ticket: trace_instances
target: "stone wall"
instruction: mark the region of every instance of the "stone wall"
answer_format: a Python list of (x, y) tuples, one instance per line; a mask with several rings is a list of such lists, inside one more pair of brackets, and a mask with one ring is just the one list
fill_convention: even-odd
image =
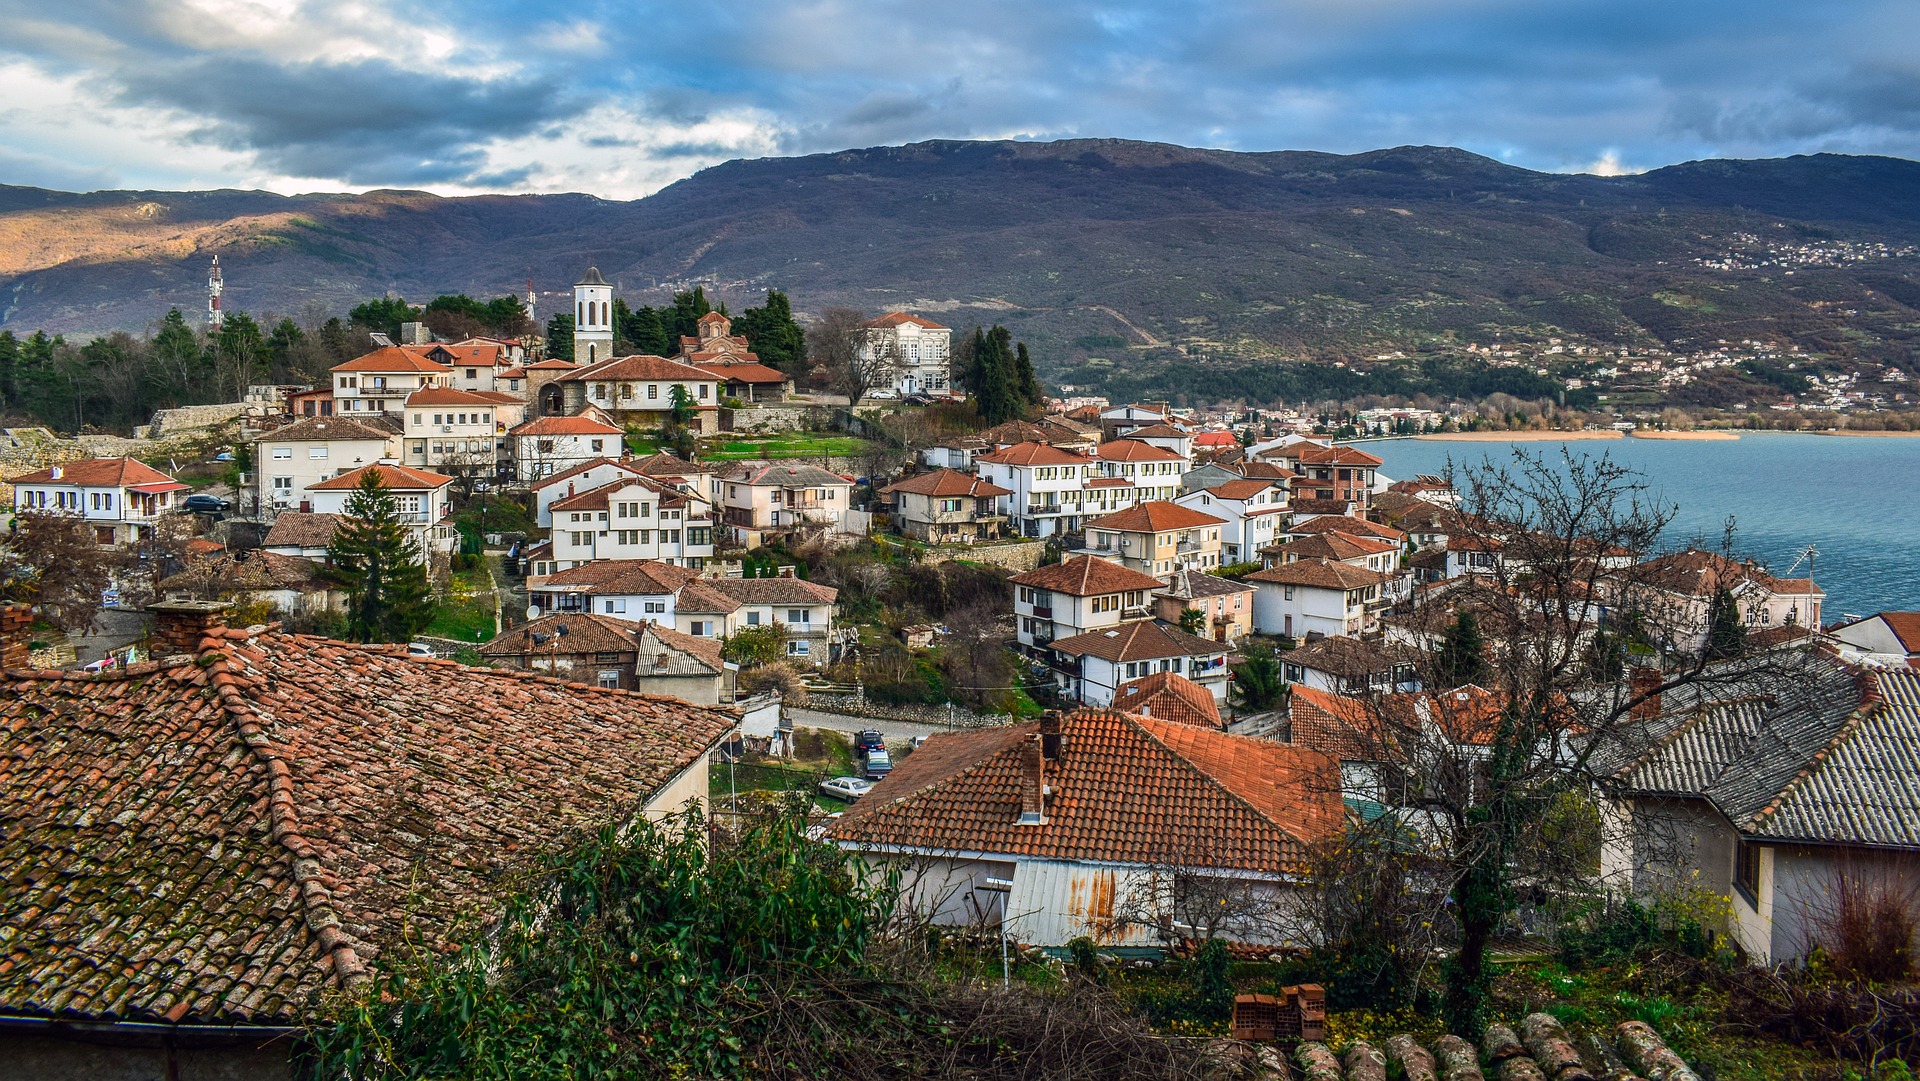
[(147, 429), (147, 438), (155, 438), (180, 432), (213, 427), (237, 419), (247, 411), (247, 404), (243, 402), (187, 406), (156, 411)]
[(961, 560), (1003, 568), (1018, 573), (1038, 568), (1046, 548), (1044, 539), (1023, 542), (991, 544), (931, 546), (926, 549), (927, 560), (936, 562)]
[(722, 409), (722, 429), (736, 432), (769, 434), (790, 431), (806, 431), (825, 430), (832, 411), (822, 406), (801, 403), (779, 404), (762, 403), (735, 409)]
[(892, 720), (931, 725), (944, 725), (950, 723), (956, 727), (975, 728), (1006, 726), (1014, 722), (1007, 715), (979, 714), (960, 706), (947, 707), (916, 704), (880, 704), (855, 695), (814, 693), (809, 694), (805, 708), (814, 711), (881, 720)]

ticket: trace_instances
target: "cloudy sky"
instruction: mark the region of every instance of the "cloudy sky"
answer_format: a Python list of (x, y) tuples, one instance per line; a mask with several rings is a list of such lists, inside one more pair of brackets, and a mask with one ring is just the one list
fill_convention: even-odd
[(1835, 151), (1920, 156), (1920, 4), (1910, 0), (1262, 0), (867, 2), (842, 0), (709, 0), (691, 3), (419, 3), (389, 0), (0, 0), (0, 182), (72, 189), (258, 187), (287, 192), (403, 187), (443, 191), (585, 191), (609, 197), (639, 197), (717, 161), (946, 138), (1127, 137), (1233, 149), (1357, 151), (1406, 144), (1452, 144), (1533, 169), (1619, 172), (1701, 157)]

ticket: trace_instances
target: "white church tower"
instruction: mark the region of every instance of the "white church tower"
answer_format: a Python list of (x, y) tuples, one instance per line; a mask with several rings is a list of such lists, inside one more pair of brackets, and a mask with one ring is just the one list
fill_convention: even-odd
[(574, 360), (576, 364), (589, 365), (610, 359), (613, 355), (612, 301), (613, 291), (596, 267), (590, 267), (583, 278), (574, 285), (576, 327), (574, 337)]

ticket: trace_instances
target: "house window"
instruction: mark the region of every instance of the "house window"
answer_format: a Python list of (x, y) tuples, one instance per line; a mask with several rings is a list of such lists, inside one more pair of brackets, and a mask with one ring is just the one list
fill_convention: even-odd
[(804, 639), (787, 642), (786, 654), (790, 656), (810, 656), (810, 643)]
[(310, 460), (324, 460), (328, 458), (328, 447), (324, 445), (309, 447), (309, 456)]
[(604, 601), (603, 612), (607, 614), (622, 613), (627, 612), (627, 602), (625, 598), (609, 598)]
[(650, 400), (657, 400), (659, 396), (659, 388), (658, 384), (649, 384), (647, 388), (647, 398)]
[(593, 439), (590, 444), (592, 452), (598, 453), (602, 451), (604, 446), (604, 440), (600, 439)]
[(787, 622), (790, 624), (810, 624), (810, 610), (804, 609), (791, 609), (787, 611)]
[(273, 447), (271, 455), (272, 460), (288, 460), (292, 458), (292, 451), (291, 447)]
[(644, 603), (644, 611), (649, 614), (664, 614), (666, 610), (666, 605), (664, 601), (648, 601)]
[(698, 396), (700, 400), (706, 400), (709, 396), (709, 385), (701, 383), (698, 387)]
[(710, 637), (713, 633), (713, 621), (690, 621), (689, 626), (691, 635), (698, 637)]
[(293, 477), (273, 477), (272, 482), (272, 488), (276, 496), (290, 496), (293, 486)]
[(596, 652), (595, 659), (595, 664), (607, 665), (620, 663), (620, 655), (616, 652), (603, 652)]
[(746, 621), (748, 626), (760, 626), (760, 613), (757, 611), (748, 611)]
[(1290, 585), (1284, 586), (1284, 599), (1289, 601), (1294, 599), (1294, 587)]
[(1736, 843), (1734, 878), (1734, 884), (1749, 902), (1757, 907), (1760, 884), (1760, 846), (1744, 840)]
[(618, 689), (620, 680), (620, 672), (616, 670), (601, 670), (598, 674), (598, 686), (602, 688)]

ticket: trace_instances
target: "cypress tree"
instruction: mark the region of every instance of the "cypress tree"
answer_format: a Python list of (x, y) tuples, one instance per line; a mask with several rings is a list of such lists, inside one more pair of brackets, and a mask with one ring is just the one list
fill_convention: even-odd
[(628, 315), (625, 325), (624, 336), (639, 353), (659, 356), (672, 356), (677, 350), (670, 341), (659, 311), (649, 306), (643, 306), (634, 310)]
[(379, 468), (368, 468), (347, 501), (346, 512), (329, 546), (327, 575), (348, 593), (347, 638), (354, 641), (402, 642), (411, 639), (431, 622), (433, 610), (427, 572), (406, 526), (402, 523), (397, 501), (383, 485)]
[(1017, 385), (1020, 396), (1029, 409), (1040, 406), (1044, 399), (1044, 393), (1032, 365), (1026, 344), (1021, 342), (1017, 343), (1014, 365), (1014, 380)]
[(572, 313), (560, 313), (551, 317), (547, 324), (545, 354), (546, 358), (567, 361), (574, 361), (574, 348), (575, 318)]
[(793, 318), (789, 298), (784, 292), (769, 289), (764, 307), (745, 309), (734, 322), (734, 332), (745, 337), (762, 362), (789, 374), (796, 374), (803, 370), (806, 358), (805, 332)]
[(1747, 650), (1746, 629), (1736, 601), (1730, 590), (1722, 588), (1716, 596), (1711, 609), (1706, 646), (1707, 656), (1712, 659), (1727, 659), (1740, 656)]
[(1449, 689), (1472, 683), (1477, 684), (1484, 681), (1488, 670), (1484, 639), (1478, 626), (1477, 617), (1471, 612), (1461, 612), (1444, 633), (1438, 660), (1439, 672)]

